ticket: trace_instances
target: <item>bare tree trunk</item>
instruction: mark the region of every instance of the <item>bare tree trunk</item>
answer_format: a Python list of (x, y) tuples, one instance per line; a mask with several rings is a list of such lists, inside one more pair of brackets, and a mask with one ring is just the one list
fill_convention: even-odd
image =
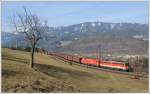
[(31, 51), (31, 60), (29, 66), (31, 68), (33, 68), (34, 64), (34, 52), (35, 46), (36, 45), (32, 46)]
[(24, 7), (23, 6), (24, 12), (25, 13), (17, 14), (16, 18), (15, 15), (13, 20), (12, 18), (12, 21), (13, 25), (17, 32), (24, 33), (26, 37), (26, 39), (29, 43), (31, 46), (30, 55), (31, 53), (31, 59), (29, 65), (30, 68), (33, 68), (34, 66), (34, 54), (36, 45), (39, 40), (42, 39), (43, 36), (40, 34), (43, 33), (48, 30), (47, 29), (46, 30), (47, 24), (46, 20), (44, 23), (41, 22), (39, 17), (34, 14), (33, 14), (28, 10)]

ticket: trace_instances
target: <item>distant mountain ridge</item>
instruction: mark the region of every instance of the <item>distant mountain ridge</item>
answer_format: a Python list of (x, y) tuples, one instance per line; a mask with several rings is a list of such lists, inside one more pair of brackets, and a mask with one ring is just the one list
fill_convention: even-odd
[(47, 31), (50, 35), (55, 36), (61, 37), (61, 36), (65, 37), (66, 36), (76, 36), (89, 35), (95, 33), (106, 33), (115, 34), (117, 33), (118, 35), (121, 34), (125, 36), (129, 36), (142, 35), (145, 37), (149, 37), (147, 36), (148, 34), (148, 26), (147, 24), (131, 23), (114, 23), (98, 22), (86, 22), (84, 23), (76, 24), (67, 26), (53, 27), (46, 27), (47, 29)]
[[(148, 39), (148, 26), (147, 24), (131, 23), (112, 23), (100, 22), (96, 21), (98, 22), (88, 22), (71, 25), (67, 26), (55, 27), (46, 27), (47, 29), (47, 33), (46, 31), (44, 35), (43, 33), (44, 38), (39, 42), (38, 46), (53, 51), (61, 50), (62, 51), (67, 48), (68, 45), (68, 48), (70, 44), (75, 42), (78, 44), (75, 45), (81, 45), (77, 43), (77, 41), (83, 40), (88, 40), (88, 37), (95, 36), (99, 37), (104, 36), (110, 36), (110, 38), (106, 40), (111, 40), (112, 36), (119, 37), (130, 37), (130, 39), (142, 40), (144, 43), (145, 39)], [(14, 46), (17, 43), (15, 43), (17, 40), (18, 46), (25, 46), (29, 44), (25, 43), (23, 35), (18, 34), (6, 34), (6, 32), (2, 32), (2, 46)], [(66, 43), (64, 48), (63, 42), (64, 43)], [(123, 38), (123, 40), (127, 40), (124, 38)], [(95, 41), (92, 38), (93, 42)], [(20, 40), (22, 40), (21, 43), (20, 42)], [(96, 49), (96, 47), (92, 49)], [(19, 44), (23, 44), (21, 45), (19, 45)], [(96, 38), (99, 39), (101, 38)], [(83, 42), (78, 42), (81, 43)], [(23, 37), (20, 37), (21, 36)]]

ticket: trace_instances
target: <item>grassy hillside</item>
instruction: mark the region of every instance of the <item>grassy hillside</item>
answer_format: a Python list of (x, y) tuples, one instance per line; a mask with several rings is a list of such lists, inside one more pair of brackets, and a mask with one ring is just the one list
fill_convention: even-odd
[(3, 49), (2, 50), (2, 92), (147, 92), (148, 90), (148, 79), (143, 79), (139, 80), (135, 79), (131, 79), (131, 78), (132, 77), (119, 74), (115, 74), (93, 69), (88, 68), (76, 65), (73, 64), (72, 66), (68, 63), (60, 60), (56, 58), (46, 55), (38, 53), (35, 54), (35, 67), (31, 70), (28, 66), (30, 53), (21, 51), (6, 49), (7, 48)]

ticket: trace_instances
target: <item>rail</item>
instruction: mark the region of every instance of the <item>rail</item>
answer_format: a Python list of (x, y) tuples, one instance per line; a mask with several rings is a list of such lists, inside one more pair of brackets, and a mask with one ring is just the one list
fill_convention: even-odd
[(66, 63), (72, 62), (72, 64), (76, 65), (90, 68), (100, 70), (102, 71), (114, 73), (126, 75), (134, 76), (134, 73), (132, 72), (128, 72), (115, 70), (111, 70), (109, 69), (103, 68), (96, 66), (87, 65), (82, 63), (79, 63), (72, 61), (67, 60), (63, 58), (56, 56), (52, 56), (52, 55), (50, 56), (55, 57), (55, 60), (57, 58), (64, 61), (64, 63), (68, 62)]

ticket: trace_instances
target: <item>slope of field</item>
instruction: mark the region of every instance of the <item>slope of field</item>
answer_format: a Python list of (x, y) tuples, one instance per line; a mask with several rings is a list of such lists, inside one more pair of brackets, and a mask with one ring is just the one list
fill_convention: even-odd
[(3, 49), (2, 50), (2, 92), (147, 92), (148, 90), (148, 79), (140, 79), (142, 80), (133, 79), (132, 80), (130, 76), (125, 75), (110, 73), (94, 69), (92, 69), (76, 65), (71, 65), (67, 62), (62, 61), (56, 58), (46, 55), (38, 53), (35, 54), (35, 65), (33, 69), (30, 69), (27, 64), (29, 63), (29, 61), (30, 53), (21, 51), (6, 49), (7, 48)]

